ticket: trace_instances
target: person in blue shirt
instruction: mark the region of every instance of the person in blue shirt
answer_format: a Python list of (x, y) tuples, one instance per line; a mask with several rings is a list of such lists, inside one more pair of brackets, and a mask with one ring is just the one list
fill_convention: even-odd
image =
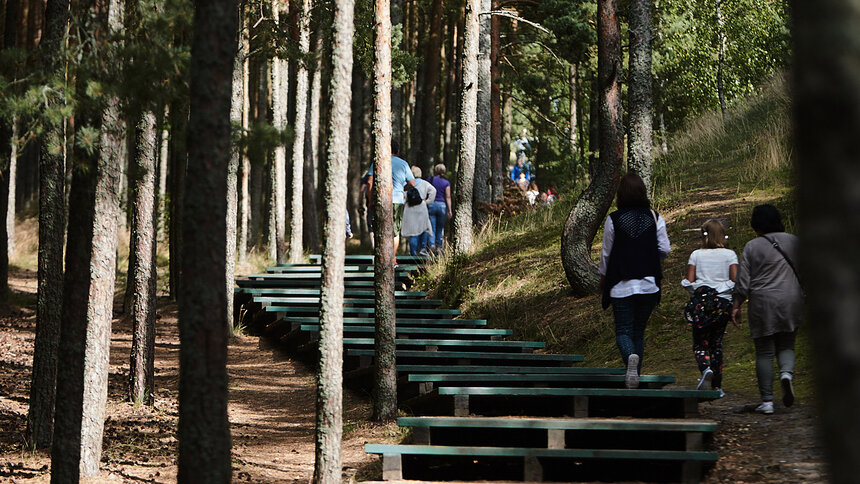
[[(392, 176), (392, 195), (394, 226), (394, 243), (395, 265), (397, 264), (396, 257), (399, 245), (400, 236), (405, 199), (405, 190), (415, 186), (415, 180), (410, 167), (407, 162), (399, 157), (399, 145), (397, 141), (392, 139), (391, 144), (391, 148), (392, 158), (391, 162)], [(373, 195), (373, 164), (368, 171), (368, 189)]]
[(527, 181), (531, 181), (530, 166), (524, 163), (524, 157), (519, 157), (516, 163), (512, 169), (510, 177), (516, 183), (519, 179), (520, 173), (524, 173)]

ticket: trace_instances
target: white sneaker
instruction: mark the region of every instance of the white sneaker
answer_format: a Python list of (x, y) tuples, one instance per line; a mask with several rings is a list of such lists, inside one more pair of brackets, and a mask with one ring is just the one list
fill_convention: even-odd
[(792, 376), (789, 374), (784, 374), (780, 379), (782, 387), (783, 393), (783, 403), (786, 407), (790, 407), (793, 405), (795, 398), (793, 389)]
[(625, 386), (629, 389), (633, 389), (638, 388), (639, 384), (638, 363), (639, 365), (639, 355), (631, 354), (628, 359), (627, 368), (625, 378)]
[(774, 407), (773, 402), (763, 402), (755, 408), (755, 412), (762, 414), (769, 415), (774, 413)]
[(725, 393), (722, 389), (717, 389), (715, 390), (719, 392), (719, 397), (717, 398), (724, 398), (726, 394)]
[(713, 372), (710, 368), (706, 368), (703, 372), (696, 389), (700, 390), (704, 388), (710, 388), (711, 383), (713, 376)]

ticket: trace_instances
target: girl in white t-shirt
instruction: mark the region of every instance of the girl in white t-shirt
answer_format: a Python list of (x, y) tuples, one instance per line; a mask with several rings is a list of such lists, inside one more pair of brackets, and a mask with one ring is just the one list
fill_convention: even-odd
[(697, 389), (703, 389), (710, 385), (712, 389), (721, 390), (723, 360), (722, 351), (722, 338), (731, 315), (732, 295), (738, 270), (738, 258), (734, 251), (725, 247), (728, 237), (724, 226), (719, 220), (710, 219), (702, 227), (702, 249), (695, 250), (689, 257), (686, 277), (681, 283), (692, 295), (685, 309), (685, 318), (692, 326), (694, 356), (702, 375)]

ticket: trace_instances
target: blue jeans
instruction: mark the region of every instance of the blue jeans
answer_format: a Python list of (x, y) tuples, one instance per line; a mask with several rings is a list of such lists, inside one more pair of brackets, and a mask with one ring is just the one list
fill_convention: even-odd
[(430, 240), (430, 246), (436, 248), (441, 248), (443, 244), (444, 233), (444, 229), (447, 218), (447, 204), (443, 201), (434, 201), (429, 208), (429, 215), (435, 238), (435, 240)]
[(638, 294), (623, 298), (611, 298), (615, 322), (616, 342), (619, 349), (625, 366), (626, 366), (630, 355), (636, 353), (639, 357), (639, 371), (641, 371), (644, 349), (644, 337), (645, 329), (648, 319), (658, 300), (658, 293), (653, 294)]
[(415, 236), (411, 236), (408, 238), (410, 250), (410, 254), (414, 256), (427, 247), (428, 242), (430, 239), (430, 234), (427, 232), (423, 232), (422, 234)]

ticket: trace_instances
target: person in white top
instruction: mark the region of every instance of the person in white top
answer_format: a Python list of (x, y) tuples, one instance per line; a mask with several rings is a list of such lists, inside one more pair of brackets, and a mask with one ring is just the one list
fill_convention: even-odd
[(702, 374), (697, 389), (711, 388), (720, 391), (722, 397), (722, 370), (723, 366), (722, 339), (731, 316), (732, 306), (732, 295), (738, 270), (738, 258), (734, 251), (725, 247), (728, 238), (725, 227), (720, 220), (710, 219), (701, 228), (702, 248), (694, 251), (689, 258), (686, 277), (680, 282), (692, 295), (684, 310), (685, 318), (692, 327), (693, 348), (696, 361)]
[(600, 268), (603, 309), (613, 306), (616, 337), (616, 342), (627, 370), (624, 384), (629, 388), (638, 388), (644, 349), (644, 335), (646, 325), (652, 311), (659, 301), (662, 276), (661, 261), (671, 250), (664, 219), (651, 209), (645, 185), (639, 176), (631, 172), (622, 177), (617, 194), (617, 210), (608, 216), (604, 227), (603, 246)]

